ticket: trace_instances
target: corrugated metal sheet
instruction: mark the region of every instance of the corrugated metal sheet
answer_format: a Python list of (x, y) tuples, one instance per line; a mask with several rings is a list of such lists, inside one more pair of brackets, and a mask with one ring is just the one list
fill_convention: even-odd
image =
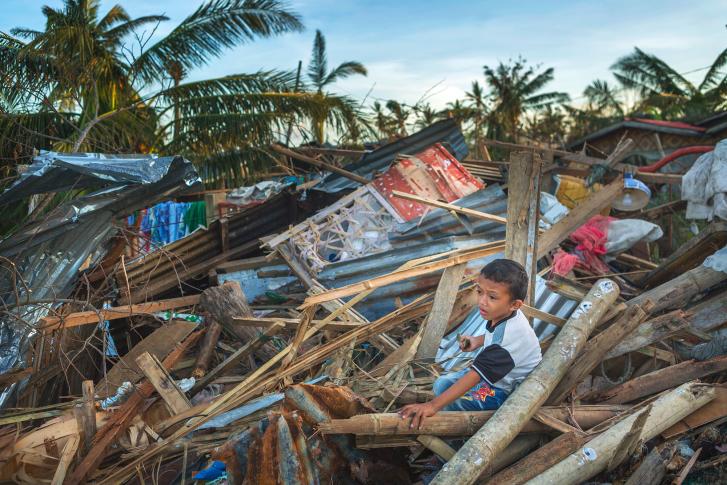
[[(480, 314), (476, 306), (462, 323), (462, 324), (444, 338), (437, 353), (436, 361), (441, 363), (446, 370), (451, 370), (462, 366), (469, 360), (475, 357), (478, 351), (463, 353), (458, 349), (457, 334), (468, 335), (481, 335), (485, 332), (486, 321)], [(568, 318), (579, 303), (550, 290), (547, 286), (545, 280), (538, 276), (536, 282), (536, 291), (535, 308), (562, 318)], [(558, 327), (538, 319), (533, 319), (533, 327), (540, 341), (552, 334)]]
[[(397, 155), (413, 155), (436, 143), (441, 143), (459, 160), (464, 159), (469, 152), (463, 135), (458, 125), (454, 120), (448, 119), (433, 124), (414, 134), (383, 146), (365, 155), (358, 161), (345, 166), (347, 170), (372, 180), (375, 173), (385, 171), (395, 160)], [(355, 189), (359, 184), (345, 177), (335, 174), (330, 174), (312, 190), (328, 192), (336, 192), (346, 189)]]

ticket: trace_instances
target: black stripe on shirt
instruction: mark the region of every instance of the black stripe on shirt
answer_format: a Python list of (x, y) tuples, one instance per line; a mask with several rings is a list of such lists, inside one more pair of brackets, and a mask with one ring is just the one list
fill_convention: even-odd
[(515, 364), (509, 352), (498, 344), (493, 344), (482, 350), (475, 358), (472, 367), (490, 386), (504, 377), (514, 368)]

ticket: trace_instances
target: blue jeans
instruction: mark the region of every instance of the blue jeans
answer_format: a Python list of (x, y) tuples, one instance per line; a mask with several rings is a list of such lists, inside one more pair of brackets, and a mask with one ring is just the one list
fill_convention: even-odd
[[(482, 381), (464, 395), (443, 408), (442, 411), (471, 411), (494, 410), (499, 408), (506, 399), (508, 395), (505, 391), (496, 387), (490, 388), (486, 382)], [(472, 369), (466, 368), (459, 371), (441, 376), (433, 383), (433, 391), (436, 396), (440, 395), (450, 387), (458, 380)]]

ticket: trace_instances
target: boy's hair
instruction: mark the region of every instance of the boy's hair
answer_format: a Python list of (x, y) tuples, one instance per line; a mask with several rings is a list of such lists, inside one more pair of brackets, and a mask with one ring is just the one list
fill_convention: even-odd
[(480, 275), (484, 278), (499, 283), (507, 285), (512, 300), (523, 300), (526, 298), (528, 286), (528, 277), (522, 265), (510, 259), (498, 259), (491, 262), (482, 268)]

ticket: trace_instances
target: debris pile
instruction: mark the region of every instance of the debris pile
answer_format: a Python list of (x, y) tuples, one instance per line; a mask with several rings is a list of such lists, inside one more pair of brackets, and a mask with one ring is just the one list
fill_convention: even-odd
[[(624, 164), (630, 144), (624, 140), (608, 158), (488, 140), (484, 144), (507, 161), (470, 160), (461, 131), (449, 119), (369, 151), (314, 147), (272, 148), (301, 178), (236, 189), (223, 201), (218, 191), (206, 198), (208, 225), (176, 241), (138, 253), (140, 232), (128, 216), (160, 202), (193, 196), (202, 190), (192, 164), (180, 158), (133, 158), (43, 153), (27, 173), (0, 198), (4, 202), (77, 188), (88, 191), (0, 243), (4, 311), (0, 324), (0, 480), (21, 483), (183, 483), (197, 481), (237, 483), (579, 483), (583, 482), (682, 483), (688, 475), (715, 482), (727, 476), (727, 334), (727, 223), (720, 221), (723, 187), (711, 178), (721, 170), (723, 142), (695, 162), (679, 194), (682, 175), (655, 173)], [(403, 405), (431, 401), (436, 377), (469, 366), (476, 353), (460, 351), (458, 336), (482, 334), (487, 323), (478, 310), (475, 280), (482, 265), (504, 256), (522, 264), (529, 276), (529, 292), (522, 310), (538, 336), (544, 359), (496, 411), (446, 411), (424, 418), (418, 429), (396, 412)], [(708, 219), (687, 239), (683, 214), (696, 211)], [(695, 195), (695, 183), (719, 195), (708, 200)]]

